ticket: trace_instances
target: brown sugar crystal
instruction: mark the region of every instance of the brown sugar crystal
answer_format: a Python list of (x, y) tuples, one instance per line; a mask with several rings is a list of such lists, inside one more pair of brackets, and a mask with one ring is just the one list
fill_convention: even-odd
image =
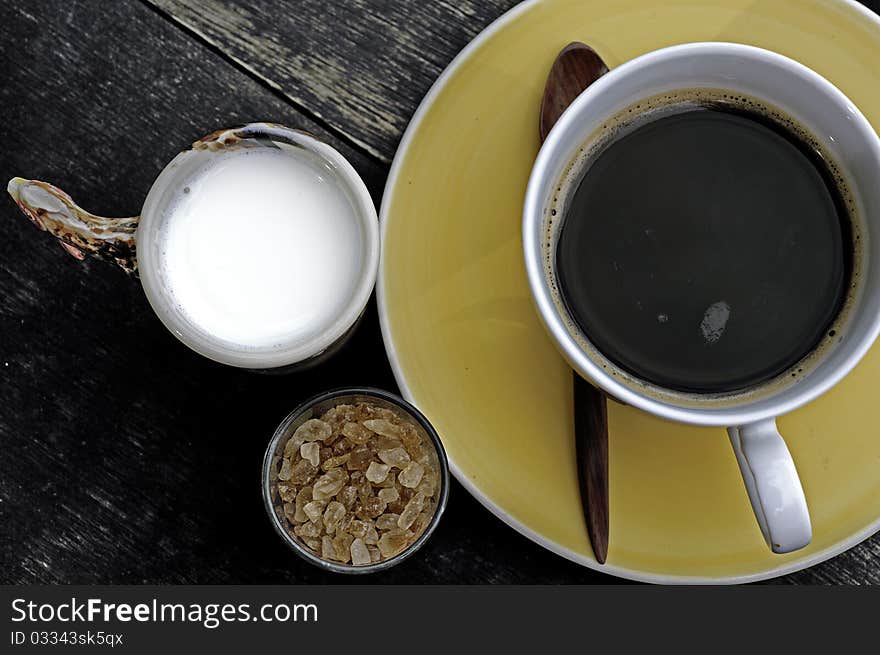
[(327, 410), (321, 417), (306, 420), (281, 444), (281, 454), (271, 472), (275, 510), (289, 535), (316, 556), (333, 562), (361, 566), (389, 559), (406, 550), (426, 529), (436, 510), (439, 491), (440, 468), (435, 448), (410, 419), (384, 407), (361, 403), (356, 405), (342, 404)]

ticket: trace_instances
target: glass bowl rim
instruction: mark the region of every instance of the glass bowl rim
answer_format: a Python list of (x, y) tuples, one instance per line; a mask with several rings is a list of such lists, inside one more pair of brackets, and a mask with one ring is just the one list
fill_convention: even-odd
[[(424, 414), (413, 405), (398, 395), (375, 387), (341, 387), (317, 394), (301, 403), (282, 420), (270, 439), (264, 455), (261, 475), (263, 501), (274, 530), (296, 554), (319, 568), (345, 574), (363, 574), (385, 570), (400, 563), (421, 548), (436, 528), (447, 505), (450, 483), (450, 474), (447, 456), (441, 440), (436, 430)], [(358, 396), (373, 397), (397, 406), (405, 412), (423, 428), (434, 446), (440, 469), (440, 489), (434, 514), (420, 536), (404, 550), (391, 558), (367, 565), (356, 565), (331, 562), (314, 554), (288, 534), (273, 507), (270, 489), (271, 482), (270, 477), (271, 461), (280, 441), (294, 421), (317, 404), (345, 396)]]

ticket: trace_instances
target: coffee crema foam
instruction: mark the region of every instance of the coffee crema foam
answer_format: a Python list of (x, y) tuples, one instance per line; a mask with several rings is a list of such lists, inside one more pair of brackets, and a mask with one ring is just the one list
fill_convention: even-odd
[[(754, 401), (771, 395), (800, 381), (822, 361), (826, 353), (840, 341), (850, 318), (859, 290), (863, 268), (862, 227), (856, 199), (841, 168), (826, 147), (805, 127), (785, 112), (759, 99), (730, 90), (707, 88), (698, 88), (665, 92), (633, 103), (608, 119), (583, 142), (564, 169), (557, 186), (544, 211), (544, 242), (542, 246), (545, 274), (550, 286), (552, 299), (570, 334), (589, 358), (619, 382), (641, 394), (663, 401), (685, 406), (725, 406)], [(555, 254), (569, 200), (592, 165), (607, 147), (638, 128), (664, 117), (696, 110), (713, 108), (745, 113), (788, 132), (816, 153), (822, 161), (846, 211), (852, 254), (849, 284), (841, 309), (827, 330), (826, 338), (802, 359), (776, 378), (748, 389), (712, 394), (672, 390), (661, 387), (628, 373), (609, 360), (590, 342), (576, 322), (572, 319), (560, 292), (555, 264)]]
[(177, 183), (167, 208), (159, 238), (159, 266), (169, 295), (189, 322), (211, 339), (220, 340), (242, 351), (268, 351), (310, 341), (332, 326), (349, 303), (362, 274), (364, 234), (355, 207), (333, 167), (308, 150), (282, 144), (272, 147), (261, 146), (232, 148), (212, 153), (209, 161)]

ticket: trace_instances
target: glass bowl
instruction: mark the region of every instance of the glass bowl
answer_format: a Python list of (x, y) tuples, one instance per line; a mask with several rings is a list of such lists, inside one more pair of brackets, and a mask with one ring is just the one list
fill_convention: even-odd
[[(283, 420), (272, 437), (265, 453), (262, 470), (262, 491), (265, 508), (275, 531), (300, 557), (321, 568), (339, 573), (362, 574), (385, 570), (401, 562), (418, 550), (427, 540), (436, 528), (447, 503), (450, 481), (448, 463), (444, 448), (436, 431), (424, 415), (412, 405), (399, 396), (380, 389), (363, 387), (339, 389), (323, 393), (308, 400), (300, 405)], [(289, 437), (298, 427), (311, 418), (318, 418), (331, 408), (341, 404), (352, 404), (367, 403), (390, 410), (415, 425), (424, 441), (433, 445), (437, 458), (439, 473), (439, 489), (434, 513), (428, 524), (417, 538), (401, 552), (387, 559), (364, 565), (356, 565), (327, 560), (312, 552), (287, 530), (284, 520), (276, 509), (283, 501), (274, 497), (273, 480), (274, 475), (273, 466), (277, 464)]]

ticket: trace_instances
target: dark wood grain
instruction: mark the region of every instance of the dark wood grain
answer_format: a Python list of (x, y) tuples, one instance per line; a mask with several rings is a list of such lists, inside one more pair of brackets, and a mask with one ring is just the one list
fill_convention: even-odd
[(148, 0), (180, 23), (283, 92), (295, 104), (305, 107), (380, 160), (390, 162), (402, 132), (422, 97), (453, 56), (498, 15), (518, 3), (514, 0), (432, 0), (424, 3), (410, 0), (349, 0), (341, 3), (322, 0), (252, 0), (244, 4), (235, 0)]
[[(340, 3), (323, 0), (251, 0), (245, 3), (234, 0), (145, 0), (258, 78), (381, 161), (390, 162), (402, 132), (422, 98), (441, 71), (468, 42), (497, 17), (517, 4), (517, 0), (431, 0), (423, 3), (410, 0), (348, 0)], [(878, 12), (880, 0), (865, 0), (861, 3)]]
[[(581, 568), (543, 550), (498, 521), (456, 484), (439, 529), (420, 553), (387, 573), (356, 579), (326, 574), (295, 558), (275, 536), (263, 512), (258, 483), (262, 452), (276, 424), (303, 398), (334, 386), (368, 383), (394, 390), (373, 304), (348, 348), (322, 368), (283, 377), (259, 376), (213, 364), (180, 345), (158, 322), (138, 285), (119, 270), (96, 261), (76, 262), (27, 222), (10, 201), (0, 204), (0, 583), (427, 583), (615, 583), (615, 578)], [(258, 5), (270, 22), (244, 26), (241, 42), (265, 39), (267, 48), (302, 50), (306, 64), (330, 57), (342, 72), (322, 89), (304, 78), (324, 72), (289, 62), (289, 90), (252, 71), (258, 62), (237, 62), (219, 39), (214, 46), (140, 2), (18, 0), (0, 3), (0, 56), (2, 60), (0, 173), (53, 180), (97, 214), (136, 214), (155, 175), (179, 150), (210, 130), (252, 120), (274, 120), (325, 135), (353, 162), (378, 201), (387, 171), (375, 158), (389, 159), (402, 129), (430, 82), (467, 41), (512, 2), (435, 2), (283, 3), (264, 0)], [(833, 560), (777, 581), (783, 583), (880, 583), (880, 538), (875, 537)], [(384, 87), (366, 79), (357, 84), (376, 90), (372, 99), (357, 101), (394, 114), (372, 125), (334, 92), (355, 72), (393, 79)], [(193, 17), (211, 10), (214, 0), (185, 7)], [(251, 3), (235, 3), (246, 14)]]

